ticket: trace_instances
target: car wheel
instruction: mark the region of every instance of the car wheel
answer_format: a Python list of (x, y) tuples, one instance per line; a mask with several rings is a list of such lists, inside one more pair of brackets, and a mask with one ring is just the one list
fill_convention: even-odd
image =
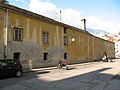
[(22, 72), (21, 71), (17, 71), (16, 73), (16, 77), (21, 77), (22, 76)]

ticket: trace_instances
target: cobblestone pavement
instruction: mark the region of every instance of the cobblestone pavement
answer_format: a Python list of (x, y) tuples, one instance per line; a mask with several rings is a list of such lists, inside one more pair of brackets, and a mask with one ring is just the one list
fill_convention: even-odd
[[(0, 90), (120, 90), (120, 59), (114, 59), (113, 62), (92, 62), (88, 63), (80, 64), (69, 65), (69, 70), (57, 69), (54, 68), (56, 67), (51, 67), (55, 69), (52, 69), (48, 68), (44, 69), (42, 68), (38, 69), (34, 69), (37, 73), (41, 73), (39, 74), (35, 74), (37, 75), (33, 78), (25, 80), (23, 80), (13, 85), (2, 88)], [(41, 74), (42, 71), (48, 72), (50, 73), (47, 73)], [(1, 85), (3, 83), (1, 82), (0, 82)]]

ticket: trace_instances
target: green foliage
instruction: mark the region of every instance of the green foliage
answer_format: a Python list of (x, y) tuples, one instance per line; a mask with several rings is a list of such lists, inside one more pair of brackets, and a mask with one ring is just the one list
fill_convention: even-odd
[(0, 0), (0, 2), (8, 3), (8, 1), (6, 0)]

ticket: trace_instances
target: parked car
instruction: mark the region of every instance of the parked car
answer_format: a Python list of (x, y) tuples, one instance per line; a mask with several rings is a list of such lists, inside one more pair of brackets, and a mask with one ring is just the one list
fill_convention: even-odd
[(21, 64), (19, 60), (9, 59), (0, 59), (0, 77), (4, 77), (11, 76), (21, 77), (23, 73), (23, 69)]

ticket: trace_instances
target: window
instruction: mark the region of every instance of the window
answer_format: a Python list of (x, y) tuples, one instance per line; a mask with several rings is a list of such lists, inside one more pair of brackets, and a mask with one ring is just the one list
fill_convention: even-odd
[(47, 33), (43, 32), (43, 43), (45, 44), (49, 43), (49, 33)]
[(20, 56), (20, 53), (18, 52), (14, 53), (13, 54), (13, 59), (19, 60)]
[(14, 27), (14, 40), (17, 41), (22, 41), (22, 33), (23, 29), (21, 28)]
[(67, 59), (67, 53), (64, 53), (64, 59)]
[(48, 53), (44, 53), (44, 60), (48, 60)]
[(67, 33), (67, 29), (68, 28), (64, 27), (64, 33)]
[(66, 45), (67, 47), (68, 43), (68, 37), (66, 36), (64, 36), (64, 45)]

